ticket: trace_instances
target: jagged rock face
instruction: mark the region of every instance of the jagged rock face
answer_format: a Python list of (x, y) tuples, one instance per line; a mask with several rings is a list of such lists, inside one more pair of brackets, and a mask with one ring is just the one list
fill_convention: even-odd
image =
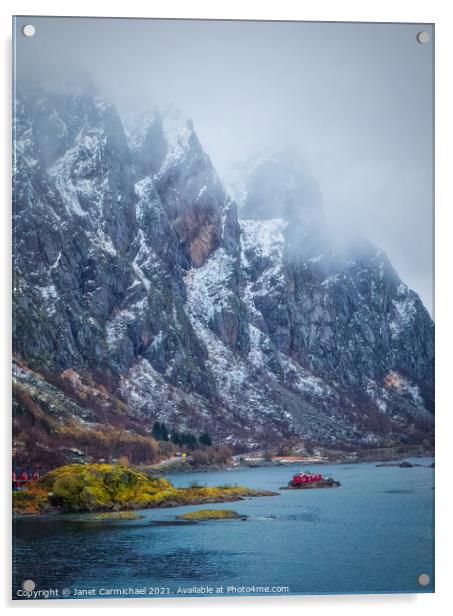
[(85, 97), (67, 100), (58, 96), (39, 99), (36, 105), (25, 97), (20, 100), (16, 113), (17, 159), (15, 167), (15, 212), (14, 216), (16, 308), (15, 347), (31, 365), (60, 370), (100, 367), (115, 375), (129, 368), (140, 354), (149, 359), (156, 369), (167, 373), (170, 381), (190, 389), (199, 389), (207, 395), (214, 394), (212, 382), (204, 366), (205, 351), (198, 343), (182, 307), (185, 293), (177, 257), (179, 245), (153, 183), (144, 180), (134, 185), (134, 172), (122, 126), (115, 110), (100, 99)]
[(135, 171), (138, 177), (147, 176), (152, 177), (163, 204), (177, 234), (182, 250), (182, 265), (187, 268), (201, 266), (212, 251), (220, 245), (222, 236), (222, 214), (227, 198), (225, 192), (207, 155), (203, 150), (194, 131), (192, 122), (176, 111), (172, 110), (162, 116), (156, 114), (147, 122), (142, 121), (132, 135)]
[[(304, 191), (304, 186), (297, 182), (297, 167), (289, 166), (284, 174), (280, 169), (287, 162), (273, 157), (271, 166), (279, 168), (280, 174), (266, 177), (270, 196), (266, 208), (263, 204), (261, 185), (256, 196), (253, 192), (256, 179), (265, 173), (260, 166), (254, 169), (251, 182), (246, 184), (244, 206), (240, 214), (245, 216), (255, 212), (257, 208), (249, 204), (261, 203), (259, 211), (261, 219), (243, 220), (244, 270), (253, 317), (258, 326), (264, 328), (280, 351), (289, 355), (318, 374), (351, 386), (362, 386), (365, 379), (381, 379), (392, 369), (398, 370), (429, 387), (433, 385), (434, 335), (432, 321), (417, 295), (403, 284), (383, 252), (362, 240), (337, 251), (329, 245), (321, 216), (312, 215), (314, 199), (312, 190)], [(273, 186), (274, 180), (281, 186), (282, 176), (289, 187), (291, 208), (286, 217), (275, 218), (274, 194), (281, 194)], [(295, 216), (293, 203), (296, 186), (301, 204), (301, 218)], [(269, 163), (263, 162), (264, 170), (269, 169)], [(310, 234), (307, 238), (307, 219)]]
[[(147, 183), (154, 186), (179, 244), (179, 263), (183, 269), (200, 268), (217, 248), (224, 250), (236, 262), (224, 284), (229, 288), (229, 302), (219, 302), (210, 322), (210, 327), (230, 348), (242, 351), (248, 351), (248, 326), (244, 307), (240, 299), (239, 280), (240, 232), (236, 205), (226, 193), (208, 157), (203, 150), (193, 128), (193, 123), (172, 109), (162, 117), (155, 112), (147, 119), (142, 118), (131, 135), (135, 177), (141, 178), (146, 169), (145, 179), (140, 179), (137, 186)], [(172, 235), (167, 228), (163, 241)]]
[(130, 128), (129, 143), (131, 160), (137, 179), (141, 179), (148, 176), (154, 176), (159, 170), (168, 150), (168, 146), (164, 136), (161, 115), (155, 111), (149, 111), (143, 113), (137, 118), (133, 122)]
[(287, 247), (286, 251), (291, 251), (293, 260), (299, 260), (304, 255), (308, 255), (312, 252), (319, 253), (321, 247), (324, 243), (325, 220), (321, 200), (321, 194), (315, 181), (306, 170), (306, 165), (298, 153), (291, 148), (284, 148), (280, 150), (266, 151), (254, 157), (243, 165), (239, 176), (234, 183), (234, 188), (241, 206), (240, 217), (247, 220), (261, 220), (281, 219), (288, 223), (285, 234)]
[(129, 180), (128, 151), (121, 125), (113, 108), (96, 99), (81, 98), (76, 101), (71, 98), (56, 96), (51, 99), (19, 99), (15, 113), (16, 147), (14, 173), (14, 275), (17, 328), (14, 339), (17, 349), (29, 360), (38, 364), (63, 366), (88, 364), (103, 355), (102, 325), (131, 281), (130, 273), (121, 265), (136, 231), (132, 188)]
[[(236, 202), (226, 193), (190, 122), (174, 111), (144, 114), (126, 135), (115, 109), (97, 96), (19, 95), (15, 111), (14, 222), (14, 350), (24, 367), (15, 376), (27, 388), (32, 380), (34, 395), (47, 400), (45, 374), (58, 385), (59, 374), (69, 369), (101, 380), (126, 404), (128, 416), (149, 430), (156, 418), (179, 430), (208, 430), (223, 441), (245, 447), (264, 446), (294, 435), (308, 443), (351, 448), (420, 441), (432, 433), (433, 357), (433, 323), (418, 297), (401, 282), (385, 255), (364, 241), (346, 251), (335, 250), (327, 234), (318, 190), (295, 155), (287, 151), (254, 162), (243, 185), (239, 220)], [(93, 424), (102, 421), (93, 408), (87, 414)], [(30, 369), (42, 374), (31, 377)]]

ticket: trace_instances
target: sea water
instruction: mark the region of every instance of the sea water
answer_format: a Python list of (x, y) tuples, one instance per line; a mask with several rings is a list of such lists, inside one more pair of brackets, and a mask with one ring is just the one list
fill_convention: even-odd
[[(141, 519), (128, 521), (98, 521), (92, 514), (33, 516), (17, 518), (14, 523), (13, 597), (24, 580), (34, 580), (36, 590), (58, 590), (58, 596), (75, 597), (169, 596), (231, 594), (365, 593), (430, 592), (434, 591), (434, 469), (430, 467), (432, 459), (412, 459), (419, 465), (411, 468), (378, 467), (373, 463), (317, 466), (310, 468), (341, 481), (340, 488), (280, 491), (279, 496), (251, 498), (237, 502), (140, 511)], [(177, 486), (187, 486), (194, 482), (210, 485), (235, 484), (278, 492), (300, 468), (279, 466), (169, 475), (169, 479)], [(181, 525), (171, 524), (178, 514), (204, 508), (232, 509), (249, 517), (245, 520), (217, 520)], [(420, 574), (428, 574), (430, 581), (425, 587), (417, 582)]]

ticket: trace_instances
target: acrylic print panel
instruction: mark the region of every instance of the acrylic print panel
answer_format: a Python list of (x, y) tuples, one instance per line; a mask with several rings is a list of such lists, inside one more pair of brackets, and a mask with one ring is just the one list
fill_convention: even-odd
[(14, 19), (14, 224), (13, 571), (12, 594), (15, 599), (156, 597), (332, 593), (433, 592), (434, 406), (433, 402), (432, 223), (433, 26), (428, 24), (316, 23), (18, 17)]

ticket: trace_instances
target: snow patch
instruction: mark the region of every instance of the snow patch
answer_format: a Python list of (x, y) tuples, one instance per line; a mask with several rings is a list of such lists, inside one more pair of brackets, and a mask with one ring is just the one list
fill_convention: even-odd
[(187, 292), (187, 304), (188, 310), (192, 316), (206, 323), (214, 316), (216, 310), (222, 309), (227, 306), (231, 297), (231, 292), (228, 288), (228, 282), (233, 273), (235, 262), (234, 257), (228, 255), (224, 249), (220, 247), (212, 253), (205, 263), (199, 268), (192, 268), (186, 275), (184, 279)]
[(194, 134), (192, 121), (188, 119), (178, 110), (171, 110), (164, 115), (163, 120), (163, 131), (167, 144), (167, 153), (158, 174), (160, 177), (172, 166), (183, 158), (189, 150), (190, 146), (190, 141)]
[(80, 196), (91, 206), (96, 206), (99, 214), (102, 205), (104, 196), (108, 191), (108, 177), (104, 176), (99, 179), (99, 174), (92, 179), (92, 170), (101, 165), (107, 140), (103, 129), (97, 128), (86, 132), (81, 130), (76, 138), (74, 146), (70, 149), (48, 169), (49, 176), (53, 179), (68, 212), (84, 218), (87, 214), (80, 205)]
[(110, 237), (102, 230), (100, 228), (96, 233), (86, 232), (91, 241), (93, 245), (98, 247), (104, 252), (113, 256), (117, 256), (117, 252)]
[(241, 241), (244, 251), (251, 250), (256, 251), (259, 256), (281, 259), (283, 255), (284, 246), (285, 242), (283, 233), (288, 223), (284, 219), (278, 218), (264, 220), (241, 220), (240, 224), (242, 232), (241, 237)]
[(413, 324), (417, 310), (415, 304), (415, 299), (411, 295), (407, 295), (401, 299), (394, 299), (392, 303), (394, 308), (394, 318), (389, 321), (390, 329), (392, 336), (398, 336)]
[(132, 266), (134, 273), (147, 290), (150, 290), (152, 283), (146, 275), (143, 270), (144, 267), (149, 267), (157, 262), (157, 257), (153, 251), (149, 247), (146, 241), (143, 230), (139, 229), (137, 236), (139, 244), (138, 251), (133, 261)]

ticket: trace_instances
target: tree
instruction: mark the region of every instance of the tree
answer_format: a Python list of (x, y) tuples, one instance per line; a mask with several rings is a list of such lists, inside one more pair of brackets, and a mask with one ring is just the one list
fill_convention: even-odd
[(162, 422), (161, 425), (162, 438), (161, 440), (165, 441), (169, 441), (169, 435), (168, 430), (166, 424)]
[(208, 432), (204, 431), (199, 437), (199, 439), (198, 439), (200, 444), (208, 446), (212, 446), (213, 442), (211, 437)]
[(182, 445), (182, 439), (181, 434), (177, 431), (172, 431), (171, 436), (171, 440), (174, 444), (179, 446)]
[(155, 439), (158, 440), (168, 441), (169, 439), (168, 430), (164, 422), (160, 422), (156, 421), (153, 426), (152, 433)]
[(182, 445), (183, 445), (192, 450), (196, 449), (198, 446), (198, 441), (196, 437), (192, 434), (188, 433), (184, 433), (181, 435)]
[(160, 422), (156, 421), (153, 425), (152, 431), (153, 437), (157, 440), (161, 440), (161, 433)]

